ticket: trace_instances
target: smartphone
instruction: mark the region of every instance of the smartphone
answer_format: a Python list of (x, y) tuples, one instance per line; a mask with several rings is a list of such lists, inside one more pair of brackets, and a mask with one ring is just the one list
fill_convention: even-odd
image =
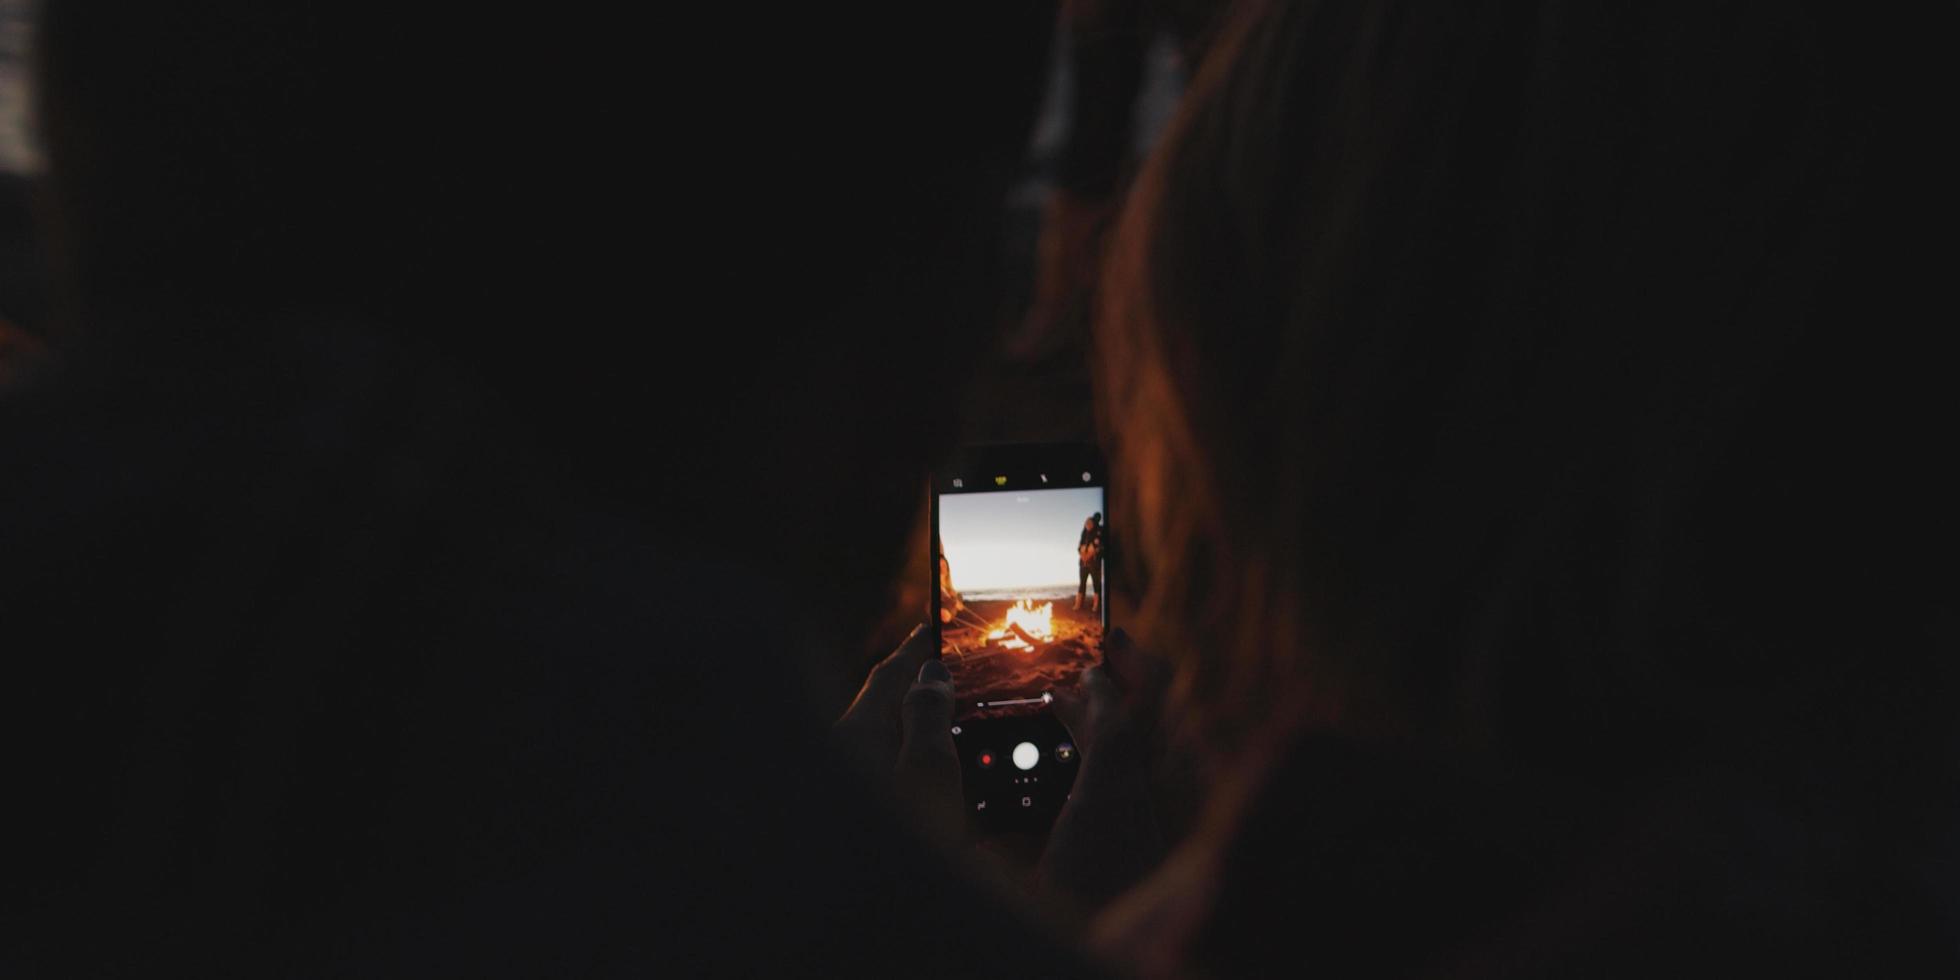
[(1050, 706), (1052, 692), (1075, 688), (1083, 672), (1101, 661), (1108, 620), (1106, 476), (1100, 454), (1090, 445), (1046, 444), (968, 447), (934, 472), (931, 491), (931, 615), (939, 656), (953, 678), (956, 700), (952, 733), (962, 761), (966, 808), (971, 818), (983, 825), (1045, 830), (1069, 796), (1080, 755)]

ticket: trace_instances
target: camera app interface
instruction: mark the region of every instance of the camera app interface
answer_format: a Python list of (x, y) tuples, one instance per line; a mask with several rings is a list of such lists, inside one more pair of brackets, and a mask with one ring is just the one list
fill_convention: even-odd
[(939, 498), (938, 576), (941, 658), (953, 675), (960, 699), (955, 720), (1007, 718), (1041, 712), (1048, 692), (1073, 688), (1082, 672), (1099, 661), (1105, 623), (1103, 491), (1099, 486), (947, 493)]

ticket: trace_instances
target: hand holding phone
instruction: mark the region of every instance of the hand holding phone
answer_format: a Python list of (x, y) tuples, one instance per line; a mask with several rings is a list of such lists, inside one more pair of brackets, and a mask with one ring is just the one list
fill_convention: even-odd
[(922, 624), (891, 654), (873, 668), (849, 707), (832, 727), (830, 739), (833, 753), (845, 764), (879, 780), (890, 773), (895, 794), (937, 830), (951, 835), (959, 825), (962, 798), (958, 763), (950, 729), (955, 696), (950, 675), (932, 654), (933, 632)]

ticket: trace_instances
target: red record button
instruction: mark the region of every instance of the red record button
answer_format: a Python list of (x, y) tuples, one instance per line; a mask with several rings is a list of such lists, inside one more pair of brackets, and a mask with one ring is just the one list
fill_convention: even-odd
[(989, 751), (984, 751), (979, 754), (977, 761), (979, 765), (982, 769), (988, 769), (992, 768), (995, 762), (995, 756)]

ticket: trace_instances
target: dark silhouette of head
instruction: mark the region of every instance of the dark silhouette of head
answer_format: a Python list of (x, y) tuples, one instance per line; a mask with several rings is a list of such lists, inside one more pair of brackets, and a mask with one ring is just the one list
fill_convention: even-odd
[(1926, 387), (1900, 382), (1927, 359), (1907, 324), (1926, 287), (1911, 237), (1936, 193), (1923, 129), (1910, 110), (1929, 90), (1888, 47), (1897, 40), (1854, 15), (1753, 4), (1682, 19), (1521, 5), (1251, 3), (1240, 8), (1143, 174), (1116, 233), (1099, 324), (1102, 397), (1148, 617), (1184, 664), (1180, 690), (1226, 744), (1269, 721), (1414, 739), (1443, 751), (1611, 778), (1717, 740), (1771, 754), (1775, 739), (1828, 716), (1845, 730), (1898, 733), (1924, 663), (1904, 651), (1925, 641), (1932, 607), (1895, 550), (1933, 520), (1911, 435), (1927, 424)]

